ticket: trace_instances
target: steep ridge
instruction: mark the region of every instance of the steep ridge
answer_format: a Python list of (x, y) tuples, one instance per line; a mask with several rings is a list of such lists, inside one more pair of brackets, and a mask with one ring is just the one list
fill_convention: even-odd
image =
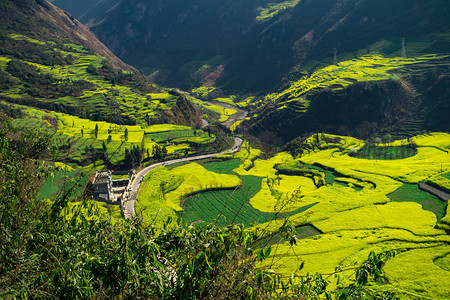
[(79, 19), (84, 23), (89, 23), (89, 15), (93, 13), (97, 15), (106, 11), (121, 1), (119, 0), (81, 0), (76, 2), (69, 0), (51, 0), (51, 2), (66, 11), (69, 11), (75, 18)]

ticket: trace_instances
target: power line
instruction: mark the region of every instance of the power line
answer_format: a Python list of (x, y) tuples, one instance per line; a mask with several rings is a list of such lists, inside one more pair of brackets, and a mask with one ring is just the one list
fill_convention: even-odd
[(333, 56), (334, 54), (333, 63), (334, 65), (338, 65), (337, 56), (337, 48), (333, 48)]
[(405, 43), (405, 38), (402, 38), (402, 43), (401, 56), (402, 58), (406, 58), (406, 54)]

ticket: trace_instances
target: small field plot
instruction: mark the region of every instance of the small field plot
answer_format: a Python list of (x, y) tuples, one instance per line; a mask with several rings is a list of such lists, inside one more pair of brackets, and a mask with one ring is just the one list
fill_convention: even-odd
[(169, 202), (175, 210), (180, 211), (180, 202), (184, 196), (198, 192), (209, 190), (229, 188), (234, 188), (240, 186), (242, 182), (236, 175), (220, 174), (209, 171), (197, 163), (190, 163), (190, 164), (177, 167), (171, 170), (172, 173), (183, 177), (183, 183), (174, 191), (167, 194), (166, 196)]
[(222, 161), (210, 162), (203, 164), (203, 167), (212, 172), (218, 173), (221, 174), (233, 174), (233, 170), (238, 167), (241, 163), (238, 159), (230, 159), (228, 160)]
[(145, 138), (148, 139), (152, 140), (155, 142), (160, 142), (171, 141), (174, 139), (185, 138), (189, 137), (193, 138), (197, 137), (198, 138), (210, 138), (210, 136), (201, 130), (197, 130), (190, 128), (185, 128), (187, 129), (177, 130), (173, 130), (157, 132), (147, 133), (145, 134)]
[(153, 223), (156, 224), (161, 224), (169, 217), (175, 217), (174, 207), (168, 202), (165, 194), (177, 188), (183, 181), (184, 178), (169, 171), (163, 167), (159, 167), (149, 172), (143, 179), (137, 198), (138, 199), (135, 203), (135, 207), (137, 214), (142, 216), (144, 223), (149, 224)]
[(433, 212), (436, 216), (439, 222), (445, 214), (446, 203), (440, 200), (436, 197), (427, 192), (420, 190), (417, 185), (411, 184), (403, 184), (402, 186), (392, 193), (387, 195), (392, 201), (399, 202), (415, 202), (421, 204), (424, 210)]
[(184, 137), (173, 139), (170, 141), (173, 143), (185, 143), (201, 145), (202, 144), (207, 144), (212, 142), (216, 139), (215, 138), (207, 137), (192, 136), (190, 137)]
[(250, 204), (255, 208), (263, 212), (279, 213), (280, 212), (291, 212), (299, 208), (312, 204), (316, 202), (315, 198), (309, 197), (305, 198), (304, 196), (318, 189), (311, 178), (299, 176), (278, 175), (276, 178), (264, 178), (261, 183), (261, 188), (259, 192), (250, 199)]
[(411, 147), (405, 146), (379, 146), (368, 144), (370, 145), (366, 145), (355, 154), (354, 157), (359, 158), (368, 159), (391, 160), (398, 159), (402, 159), (414, 156), (416, 154), (416, 150)]

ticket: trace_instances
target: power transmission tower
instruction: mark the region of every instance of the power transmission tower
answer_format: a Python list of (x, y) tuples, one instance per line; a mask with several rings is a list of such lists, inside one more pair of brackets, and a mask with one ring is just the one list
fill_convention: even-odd
[(401, 56), (402, 58), (406, 58), (406, 54), (405, 43), (405, 38), (402, 38), (402, 43)]
[(337, 65), (338, 64), (337, 59), (337, 49), (335, 48), (333, 48), (334, 59), (333, 60), (334, 65)]

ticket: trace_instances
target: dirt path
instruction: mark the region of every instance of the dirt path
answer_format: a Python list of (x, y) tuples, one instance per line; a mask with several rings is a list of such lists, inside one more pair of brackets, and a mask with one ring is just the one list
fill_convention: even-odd
[(425, 183), (419, 183), (419, 188), (437, 197), (442, 200), (442, 201), (447, 202), (450, 200), (450, 194), (447, 193), (433, 187)]

